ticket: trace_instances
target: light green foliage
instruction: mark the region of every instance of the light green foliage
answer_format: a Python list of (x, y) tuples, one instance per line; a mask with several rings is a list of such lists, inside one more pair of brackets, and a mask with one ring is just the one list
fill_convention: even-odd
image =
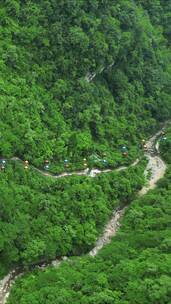
[[(169, 18), (167, 11), (169, 4), (161, 6), (160, 1), (147, 1), (147, 4), (141, 1), (122, 1), (93, 1), (93, 4), (88, 1), (38, 1), (11, 1), (1, 1), (0, 8), (1, 39), (0, 48), (0, 81), (1, 95), (0, 99), (1, 121), (1, 140), (0, 153), (5, 157), (16, 155), (27, 158), (37, 166), (41, 166), (44, 159), (49, 158), (52, 162), (51, 171), (61, 171), (64, 157), (70, 157), (73, 166), (80, 166), (80, 159), (97, 152), (101, 153), (105, 150), (110, 160), (110, 166), (115, 166), (115, 159), (118, 158), (118, 163), (124, 162), (121, 155), (117, 156), (120, 140), (129, 143), (129, 162), (137, 155), (138, 149), (132, 153), (132, 147), (139, 144), (139, 139), (153, 131), (157, 124), (156, 119), (161, 120), (169, 117), (170, 105), (170, 59), (161, 23)], [(85, 77), (95, 73), (96, 77), (89, 84)], [(150, 16), (143, 9), (149, 9)], [(157, 22), (157, 27), (151, 22)]]
[(171, 256), (170, 252), (171, 246), (170, 218), (171, 212), (171, 169), (170, 167), (165, 178), (160, 181), (157, 189), (151, 191), (146, 195), (133, 201), (131, 205), (127, 210), (121, 224), (121, 228), (113, 239), (110, 245), (105, 246), (96, 257), (70, 258), (68, 262), (63, 262), (57, 270), (53, 268), (46, 268), (44, 272), (36, 270), (32, 273), (28, 273), (22, 279), (18, 280), (13, 289), (8, 303), (13, 304), (18, 303), (22, 304), (29, 303), (30, 296), (32, 296), (33, 301), (41, 297), (41, 302), (34, 303), (48, 304), (51, 298), (52, 304), (65, 303), (65, 301), (71, 304), (74, 298), (74, 303), (84, 304), (91, 303), (143, 304), (170, 303), (171, 291), (171, 272), (170, 268), (171, 260)]
[(166, 131), (164, 135), (160, 137), (160, 149), (162, 157), (170, 164), (171, 164), (171, 152), (170, 154), (171, 148), (171, 127), (168, 127), (166, 130)]
[[(45, 159), (50, 160), (50, 170), (57, 172), (64, 171), (64, 158), (69, 160), (69, 170), (83, 167), (83, 158), (86, 158), (89, 166), (105, 167), (101, 160), (106, 158), (110, 167), (115, 167), (121, 164), (128, 165), (140, 154), (140, 141), (155, 131), (161, 121), (170, 119), (171, 107), (171, 58), (170, 54), (171, 28), (171, 0), (159, 0), (57, 0), (22, 1), (18, 0), (1, 0), (0, 5), (0, 111), (1, 115), (0, 128), (0, 155), (5, 158), (16, 156), (28, 160), (38, 167), (42, 167)], [(26, 173), (19, 163), (8, 163), (6, 171), (0, 173), (0, 272), (1, 276), (17, 265), (28, 269), (31, 265), (49, 261), (61, 255), (83, 255), (92, 248), (115, 207), (127, 204), (135, 199), (135, 194), (143, 184), (143, 165), (122, 172), (103, 174), (94, 179), (77, 176), (55, 180), (41, 176), (31, 168)], [(171, 293), (170, 267), (171, 263), (170, 251), (171, 247), (170, 218), (171, 175), (169, 167), (167, 175), (159, 184), (159, 188), (140, 199), (135, 200), (126, 213), (121, 229), (110, 245), (105, 247), (96, 258), (85, 257), (79, 258), (72, 258), (57, 270), (48, 268), (43, 272), (37, 270), (18, 280), (9, 299), (10, 304), (164, 304), (170, 303)], [(170, 130), (168, 130), (168, 140), (161, 143), (162, 156), (170, 163)], [(128, 158), (122, 158), (120, 147), (126, 144), (129, 154)]]
[(28, 266), (34, 264), (44, 261), (55, 259), (56, 256), (73, 255), (79, 255), (86, 252), (92, 247), (112, 212), (118, 205), (127, 204), (135, 195), (136, 191), (140, 188), (144, 181), (143, 174), (144, 165), (143, 164), (137, 168), (131, 168), (124, 172), (112, 172), (93, 178), (73, 176), (57, 180), (42, 176), (38, 173), (30, 168), (29, 171), (25, 171), (22, 165), (14, 162), (8, 165), (6, 170), (0, 172), (0, 185), (1, 189), (0, 204), (1, 207), (0, 212), (0, 273), (15, 264)]

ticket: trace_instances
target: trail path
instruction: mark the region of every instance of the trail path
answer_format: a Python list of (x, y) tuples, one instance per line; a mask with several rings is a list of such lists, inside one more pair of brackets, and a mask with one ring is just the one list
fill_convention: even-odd
[[(124, 166), (118, 167), (120, 168), (112, 169), (95, 169), (97, 168), (91, 169), (87, 168), (83, 170), (76, 171), (70, 172), (64, 172), (60, 174), (54, 175), (56, 174), (51, 174), (50, 172), (46, 172), (31, 165), (31, 167), (39, 173), (44, 176), (50, 177), (56, 179), (58, 179), (64, 177), (76, 175), (79, 176), (85, 176), (94, 177), (99, 174), (103, 173), (107, 173), (113, 171), (113, 170), (118, 171), (126, 170), (129, 167)], [(12, 161), (16, 161), (23, 162), (20, 158), (16, 157), (12, 157), (11, 159)], [(137, 159), (129, 166), (135, 166), (139, 163), (139, 159)]]
[[(156, 143), (157, 138), (161, 135), (161, 131), (159, 131), (152, 137), (151, 137), (147, 143), (147, 151), (145, 155), (148, 160), (148, 163), (144, 173), (147, 178), (149, 172), (151, 173), (149, 179), (148, 184), (143, 187), (139, 192), (139, 196), (146, 194), (149, 190), (154, 188), (158, 180), (164, 176), (166, 169), (166, 165), (162, 159), (157, 154), (159, 150), (159, 146), (158, 142)], [(124, 213), (127, 207), (128, 206), (118, 209), (114, 211), (112, 216), (108, 223), (105, 227), (102, 236), (100, 236), (95, 245), (95, 246), (89, 253), (90, 256), (95, 256), (103, 246), (109, 243), (111, 239), (116, 233), (120, 226), (120, 220)], [(5, 304), (9, 295), (10, 290), (11, 286), (15, 281), (18, 277), (22, 275), (22, 272), (18, 272), (17, 270), (13, 270), (2, 280), (0, 282), (0, 304)], [(98, 174), (107, 172), (106, 173), (111, 171), (111, 169), (102, 170), (94, 169), (89, 172), (89, 169), (81, 171), (68, 173), (67, 171), (63, 173), (55, 176), (35, 168), (39, 172), (43, 175), (50, 176), (54, 178), (59, 178), (64, 176), (68, 176), (76, 174), (77, 175), (88, 175), (94, 178)], [(52, 262), (52, 266), (58, 267), (62, 261), (66, 259), (64, 256), (61, 260), (56, 260)], [(127, 167), (121, 167), (115, 170), (119, 171), (127, 169)], [(130, 166), (135, 166), (138, 164), (139, 160), (138, 159)], [(20, 158), (14, 157), (11, 159), (14, 161), (20, 161)], [(42, 266), (42, 268), (46, 268), (47, 264)]]

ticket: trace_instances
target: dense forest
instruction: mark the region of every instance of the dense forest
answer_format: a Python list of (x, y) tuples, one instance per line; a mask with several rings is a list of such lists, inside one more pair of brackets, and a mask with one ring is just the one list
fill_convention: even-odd
[(171, 152), (170, 154), (171, 150), (171, 127), (168, 127), (167, 132), (163, 138), (161, 138), (160, 143), (160, 152), (163, 158), (164, 159), (169, 163), (171, 164)]
[(168, 168), (166, 176), (158, 183), (157, 189), (151, 191), (146, 195), (133, 201), (129, 207), (122, 221), (122, 226), (115, 237), (110, 244), (103, 248), (97, 256), (93, 258), (88, 256), (84, 256), (80, 258), (74, 257), (62, 263), (58, 269), (50, 267), (43, 270), (36, 270), (31, 273), (26, 274), (23, 278), (17, 280), (17, 284), (13, 287), (8, 304), (27, 304), (31, 303), (38, 304), (112, 304), (170, 304), (171, 294), (171, 219), (171, 160), (168, 151), (168, 147), (171, 137), (171, 127), (167, 131), (167, 138), (161, 146), (161, 152), (168, 164)]
[[(125, 144), (131, 152), (130, 157), (135, 157), (139, 139), (154, 131), (159, 121), (167, 119), (171, 110), (170, 63), (169, 39), (170, 35), (170, 17), (169, 13), (170, 1), (151, 0), (146, 1), (106, 0), (77, 0), (67, 1), (43, 0), (37, 1), (1, 0), (0, 7), (1, 42), (0, 47), (0, 81), (1, 139), (0, 154), (4, 157), (18, 156), (23, 159), (27, 159), (36, 165), (42, 167), (44, 159), (50, 159), (52, 171), (58, 172), (63, 166), (63, 161), (66, 157), (73, 164), (82, 164), (82, 158), (98, 154), (101, 158), (105, 152), (112, 166), (121, 161), (119, 146)], [(96, 74), (93, 80), (89, 81), (92, 74)]]
[(169, 163), (167, 174), (158, 184), (157, 189), (151, 191), (146, 195), (133, 201), (127, 211), (122, 221), (122, 225), (112, 242), (101, 250), (99, 255), (94, 258), (86, 256), (81, 258), (71, 258), (67, 261), (62, 263), (58, 269), (52, 268), (46, 268), (44, 271), (40, 270), (36, 270), (31, 273), (26, 274), (24, 278), (19, 279), (12, 290), (8, 304), (29, 304), (30, 302), (36, 304), (70, 304), (74, 303), (79, 304), (148, 304), (169, 304), (171, 297), (171, 256), (170, 252), (171, 248), (171, 169), (170, 155), (168, 159), (166, 150), (164, 145), (162, 152)]
[[(171, 198), (171, 127), (167, 129), (166, 135), (160, 138), (160, 153), (168, 164), (167, 174), (158, 184), (157, 188), (141, 198), (137, 198), (137, 193), (145, 182), (144, 173), (146, 161), (143, 157), (141, 141), (155, 132), (163, 122), (169, 120), (171, 113), (171, 0), (27, 0), (0, 0), (0, 110), (1, 114), (0, 127), (0, 190), (0, 278), (18, 266), (26, 274), (17, 281), (12, 289), (8, 302), (10, 304), (144, 304), (169, 304), (171, 297), (170, 258), (171, 240), (170, 230)], [(84, 168), (85, 158), (88, 167), (107, 167), (114, 168), (120, 165), (129, 165), (138, 157), (140, 161), (137, 166), (118, 172), (114, 171), (102, 174), (95, 178), (75, 176), (58, 179), (43, 176), (31, 166), (26, 170), (21, 162), (14, 161), (13, 157), (18, 157), (22, 160), (27, 160), (37, 168), (44, 168), (45, 160), (48, 160), (48, 169), (53, 173)], [(115, 238), (93, 258), (85, 255), (93, 246), (115, 208), (129, 205), (122, 221), (122, 225)], [(33, 266), (42, 262), (48, 262), (65, 255), (69, 257), (57, 270), (51, 267), (30, 272)], [(128, 154), (124, 157), (122, 149), (124, 145)], [(2, 167), (2, 159), (6, 160), (5, 168)]]
[(137, 167), (132, 167), (125, 171), (103, 174), (95, 178), (74, 176), (61, 179), (57, 181), (51, 178), (46, 178), (34, 171), (25, 172), (22, 166), (18, 164), (8, 166), (7, 172), (0, 172), (0, 185), (1, 191), (0, 202), (1, 206), (0, 213), (1, 218), (0, 225), (0, 275), (4, 274), (7, 270), (16, 265), (28, 266), (43, 261), (49, 261), (54, 259), (58, 256), (71, 255), (79, 255), (88, 251), (93, 245), (98, 235), (101, 231), (106, 221), (111, 215), (113, 209), (119, 206), (129, 203), (133, 198), (144, 182), (143, 174), (144, 166), (144, 161)]

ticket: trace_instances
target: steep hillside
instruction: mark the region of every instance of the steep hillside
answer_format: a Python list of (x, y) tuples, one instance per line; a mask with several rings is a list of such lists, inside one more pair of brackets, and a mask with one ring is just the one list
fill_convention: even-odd
[(28, 266), (55, 259), (57, 257), (67, 255), (79, 255), (87, 252), (93, 245), (97, 237), (115, 208), (126, 204), (133, 199), (136, 193), (144, 183), (143, 173), (144, 169), (143, 163), (120, 172), (113, 172), (100, 175), (96, 178), (75, 176), (71, 177), (62, 178), (58, 180), (42, 176), (38, 173), (32, 170), (26, 173), (21, 165), (14, 163), (8, 166), (6, 172), (0, 172), (0, 186), (1, 190), (0, 203), (0, 276), (1, 278), (8, 270), (17, 266)]
[(158, 187), (144, 196), (133, 201), (128, 208), (122, 221), (122, 225), (110, 244), (103, 248), (98, 255), (92, 258), (87, 256), (71, 258), (67, 261), (62, 262), (58, 269), (51, 267), (44, 269), (44, 271), (37, 269), (18, 280), (12, 289), (8, 302), (10, 304), (28, 304), (31, 302), (37, 304), (70, 304), (74, 303), (79, 304), (111, 304), (115, 303), (120, 304), (170, 304), (171, 292), (171, 268), (170, 270), (171, 256), (170, 252), (171, 246), (171, 222), (170, 218), (171, 212), (171, 168), (169, 165), (166, 176), (158, 183)]
[[(135, 200), (136, 195), (144, 183), (144, 170), (146, 162), (143, 158), (142, 140), (155, 133), (164, 122), (170, 119), (171, 109), (171, 0), (0, 0), (0, 140), (0, 274), (1, 278), (14, 268), (25, 272), (24, 276), (18, 280), (11, 291), (8, 303), (13, 304), (146, 304), (169, 304), (171, 296), (170, 261), (170, 222), (171, 170), (169, 166), (166, 177), (159, 182), (158, 188)], [(83, 255), (91, 250), (113, 211), (119, 206), (129, 205), (122, 223), (122, 227), (110, 245), (105, 247), (94, 259)], [(49, 170), (55, 173), (83, 168), (101, 167), (112, 168), (122, 165), (123, 170), (118, 172), (112, 171), (93, 178), (89, 176), (75, 176), (58, 179), (45, 176), (46, 172), (40, 171), (44, 166), (46, 160), (49, 165)], [(162, 135), (159, 147), (163, 158), (170, 164), (171, 132), (169, 127), (166, 133)], [(75, 256), (62, 264), (57, 271), (53, 268), (44, 267), (44, 272), (37, 270), (31, 272), (34, 266), (51, 261), (64, 255)], [(146, 155), (155, 160), (155, 166), (160, 168), (160, 164), (154, 156), (154, 142)], [(19, 159), (29, 161), (27, 171)], [(155, 175), (156, 170), (151, 170), (148, 175)], [(0, 303), (3, 296), (0, 283)], [(126, 167), (135, 162), (136, 166)]]
[(117, 152), (120, 144), (127, 144), (130, 149), (137, 144), (137, 139), (154, 130), (158, 122), (168, 117), (171, 109), (170, 84), (170, 56), (167, 40), (169, 36), (169, 26), (166, 30), (169, 1), (166, 7), (165, 1), (128, 1), (118, 0), (115, 4), (112, 0), (104, 1), (73, 0), (69, 1), (18, 1), (1, 1), (0, 8), (1, 39), (0, 48), (0, 79), (1, 141), (0, 152), (3, 157), (8, 157), (16, 155), (24, 159), (28, 159), (38, 166), (42, 165), (44, 159), (51, 159), (52, 163), (61, 164), (66, 157), (75, 163), (83, 157), (88, 156), (95, 152), (101, 155), (106, 152), (108, 157), (115, 161), (113, 151)]

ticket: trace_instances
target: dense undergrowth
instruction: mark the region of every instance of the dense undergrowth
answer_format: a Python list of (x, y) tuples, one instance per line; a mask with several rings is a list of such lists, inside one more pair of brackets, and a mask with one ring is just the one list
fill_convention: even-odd
[[(23, 159), (27, 159), (38, 166), (42, 166), (44, 160), (48, 158), (51, 162), (53, 171), (61, 170), (62, 162), (67, 157), (72, 164), (82, 162), (82, 158), (97, 153), (101, 158), (105, 152), (110, 162), (121, 162), (122, 157), (119, 150), (120, 145), (126, 144), (129, 150), (138, 145), (139, 139), (154, 131), (159, 121), (168, 118), (171, 109), (170, 68), (170, 55), (168, 42), (169, 34), (169, 9), (170, 1), (128, 1), (118, 0), (114, 4), (112, 0), (102, 1), (98, 0), (46, 1), (35, 1), (3, 0), (0, 4), (0, 35), (1, 39), (0, 48), (0, 87), (1, 93), (0, 100), (1, 122), (0, 121), (1, 137), (0, 154), (4, 157), (19, 156)], [(98, 73), (91, 83), (87, 81), (86, 77), (90, 73)], [(135, 147), (130, 157), (134, 158), (136, 153)]]
[[(43, 271), (36, 271), (27, 274), (22, 278), (17, 280), (16, 284), (12, 289), (8, 304), (29, 304), (30, 302), (36, 304), (107, 304), (170, 304), (171, 294), (171, 232), (171, 165), (169, 151), (165, 154), (165, 147), (161, 146), (161, 151), (168, 163), (167, 175), (158, 183), (158, 187), (154, 190), (149, 191), (146, 195), (133, 201), (127, 210), (122, 222), (121, 228), (110, 244), (104, 247), (96, 257), (92, 258), (87, 256), (79, 258), (70, 258), (69, 261), (63, 262), (58, 269), (52, 268), (47, 268)], [(169, 128), (167, 131), (167, 138), (169, 138), (171, 133)]]
[(169, 126), (166, 131), (166, 134), (161, 138), (160, 143), (160, 151), (163, 158), (164, 159), (171, 164), (171, 152), (170, 154), (171, 148), (171, 127)]
[(25, 172), (21, 164), (15, 163), (8, 166), (5, 172), (0, 172), (0, 186), (1, 190), (0, 201), (0, 215), (1, 219), (0, 224), (0, 271), (1, 275), (5, 273), (8, 268), (12, 268), (16, 265), (23, 265), (27, 266), (45, 261), (51, 260), (64, 255), (79, 255), (88, 251), (93, 245), (97, 237), (102, 230), (105, 223), (111, 215), (113, 209), (123, 204), (128, 204), (133, 198), (144, 182), (143, 173), (145, 163), (142, 162), (138, 167), (131, 167), (126, 171), (103, 174), (95, 178), (77, 176), (62, 178), (58, 180), (42, 176), (34, 170)]
[[(38, 167), (42, 167), (45, 159), (50, 160), (50, 169), (54, 172), (62, 171), (64, 158), (69, 159), (72, 169), (82, 167), (84, 156), (90, 161), (96, 153), (101, 159), (106, 158), (110, 166), (114, 167), (122, 163), (129, 163), (138, 156), (140, 140), (156, 130), (160, 122), (170, 118), (171, 108), (171, 54), (170, 50), (171, 26), (171, 1), (159, 0), (102, 0), (57, 0), (24, 1), (18, 0), (1, 0), (0, 5), (0, 132), (0, 156), (6, 158), (18, 156), (22, 159), (27, 159)], [(0, 171), (0, 272), (1, 276), (17, 265), (27, 267), (32, 264), (50, 260), (61, 255), (80, 255), (86, 253), (92, 246), (111, 214), (112, 210), (121, 204), (126, 204), (135, 198), (135, 194), (143, 182), (143, 165), (118, 173), (114, 172), (102, 175), (94, 179), (75, 176), (58, 180), (43, 177), (30, 168), (27, 173), (18, 162), (12, 164), (9, 160), (5, 173)], [(159, 184), (158, 189), (151, 191), (144, 197), (133, 202), (124, 219), (122, 228), (111, 244), (102, 250), (99, 256), (93, 259), (87, 257), (73, 258), (68, 262), (63, 263), (58, 270), (48, 268), (43, 272), (35, 272), (19, 280), (13, 289), (9, 300), (10, 304), (67, 304), (71, 303), (92, 304), (147, 304), (168, 304), (171, 298), (170, 261), (170, 198), (171, 194), (170, 181), (171, 171), (169, 167), (167, 175)], [(170, 163), (170, 142), (161, 143), (162, 155)], [(120, 148), (123, 144), (128, 147), (129, 157), (123, 159)], [(87, 80), (92, 73), (97, 73), (92, 82)]]

